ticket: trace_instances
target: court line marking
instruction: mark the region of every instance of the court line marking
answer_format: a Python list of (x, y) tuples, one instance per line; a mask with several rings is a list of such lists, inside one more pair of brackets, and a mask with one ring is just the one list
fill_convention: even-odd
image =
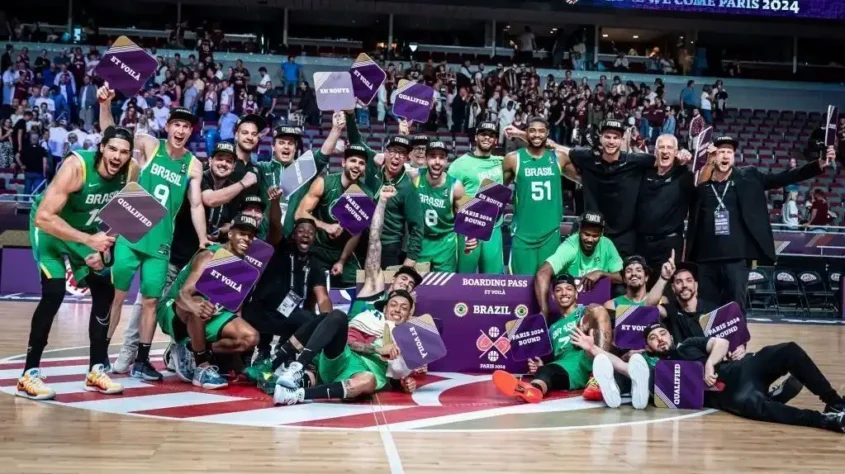
[[(388, 462), (391, 474), (400, 474), (405, 472), (396, 444), (391, 432), (390, 425), (387, 420), (377, 392), (374, 397), (374, 401), (371, 404), (376, 424)], [(380, 413), (382, 420), (381, 423), (378, 417)]]

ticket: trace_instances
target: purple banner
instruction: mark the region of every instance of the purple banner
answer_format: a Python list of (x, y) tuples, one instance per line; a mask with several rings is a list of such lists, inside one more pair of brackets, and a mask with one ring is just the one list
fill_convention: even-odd
[(247, 252), (244, 258), (245, 261), (254, 267), (259, 270), (259, 278), (262, 275), (274, 253), (274, 247), (260, 239), (254, 239)]
[(835, 146), (836, 142), (838, 120), (839, 116), (837, 107), (830, 105), (827, 110), (827, 115), (825, 135), (825, 147)]
[(395, 101), (392, 110), (394, 114), (399, 117), (421, 123), (427, 122), (433, 105), (434, 90), (430, 87), (426, 85), (407, 81), (400, 81)]
[(196, 285), (197, 291), (206, 296), (212, 304), (219, 305), (228, 310), (234, 312), (238, 311), (241, 305), (258, 279), (259, 271), (255, 267), (224, 249), (218, 249), (203, 271)]
[(713, 135), (713, 131), (712, 127), (706, 127), (695, 139), (693, 171), (696, 173), (702, 169), (707, 163), (708, 159), (708, 155), (707, 151), (709, 147), (713, 142), (712, 135)]
[(365, 106), (369, 105), (376, 96), (379, 89), (386, 80), (386, 74), (366, 53), (361, 53), (351, 67), (350, 72), (355, 97)]
[(697, 361), (687, 361), (659, 360), (656, 365), (654, 371), (654, 405), (659, 408), (682, 409), (699, 409), (703, 408), (705, 386), (703, 365)]
[(727, 339), (730, 343), (730, 351), (735, 350), (738, 346), (746, 344), (751, 339), (746, 321), (739, 306), (735, 302), (731, 302), (709, 313), (703, 315), (699, 318), (699, 322), (706, 336)]
[[(788, 17), (792, 18), (845, 20), (845, 3), (840, 0), (686, 0), (577, 0), (577, 7), (597, 7), (627, 9), (635, 9), (670, 12), (720, 15), (719, 19), (730, 18), (734, 15), (746, 15), (766, 17)], [(569, 5), (576, 2), (568, 0)]]
[(461, 206), (455, 216), (455, 221), (454, 228), (456, 233), (467, 237), (485, 241), (490, 241), (500, 209), (495, 204), (480, 199), (476, 197)]
[(375, 203), (369, 196), (362, 192), (356, 192), (343, 194), (331, 208), (330, 213), (338, 222), (341, 227), (353, 235), (358, 235), (369, 227), (376, 206)]
[[(526, 373), (527, 362), (514, 360), (506, 326), (512, 319), (540, 313), (534, 294), (534, 278), (527, 276), (463, 274), (432, 272), (424, 275), (422, 283), (416, 289), (418, 314), (429, 314), (443, 321), (442, 337), (450, 355), (429, 366), (431, 371), (489, 373), (495, 370), (506, 370), (513, 373)], [(604, 279), (599, 281), (593, 291), (579, 294), (578, 302), (582, 304), (604, 304), (610, 297), (610, 284)], [(553, 312), (558, 311), (555, 303), (551, 307)]]
[(397, 325), (391, 332), (392, 337), (400, 351), (401, 355), (409, 369), (413, 370), (443, 358), (448, 351), (439, 333), (435, 322), (429, 314), (419, 317), (413, 318), (403, 324)]
[(109, 87), (122, 93), (127, 97), (134, 97), (156, 70), (157, 62), (155, 58), (139, 47), (126, 36), (120, 36), (104, 55), (92, 73), (110, 83)]
[(495, 205), (499, 208), (499, 212), (497, 219), (501, 218), (505, 211), (507, 204), (511, 203), (512, 194), (512, 190), (505, 185), (486, 180), (485, 179), (482, 183), (475, 196), (476, 198)]
[(99, 217), (105, 225), (109, 226), (109, 232), (119, 234), (131, 243), (136, 243), (167, 215), (167, 209), (143, 188), (135, 182), (130, 182), (100, 210)]
[(614, 345), (620, 348), (635, 350), (645, 349), (646, 345), (646, 341), (643, 335), (645, 327), (659, 320), (659, 312), (657, 307), (619, 305), (615, 308), (616, 318), (613, 337), (614, 337)]
[(551, 353), (552, 348), (547, 325), (545, 318), (542, 314), (535, 314), (511, 321), (506, 324), (506, 329), (513, 353), (513, 359), (516, 361), (523, 361)]
[[(278, 186), (285, 197), (289, 197), (305, 184), (309, 183), (312, 178), (317, 175), (317, 167), (311, 150), (309, 150), (294, 161), (294, 163), (283, 169), (280, 176)], [(276, 178), (274, 173), (274, 186)]]
[(315, 72), (313, 77), (318, 109), (324, 111), (353, 110), (356, 104), (356, 99), (353, 93), (353, 89), (352, 80), (349, 72)]

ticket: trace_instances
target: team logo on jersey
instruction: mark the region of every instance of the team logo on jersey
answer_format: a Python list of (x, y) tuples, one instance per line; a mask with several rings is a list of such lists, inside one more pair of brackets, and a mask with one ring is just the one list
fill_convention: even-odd
[(525, 304), (520, 304), (516, 306), (515, 311), (515, 316), (518, 318), (523, 318), (528, 315), (528, 308)]
[(454, 314), (458, 317), (462, 317), (466, 316), (469, 310), (468, 305), (464, 303), (460, 302), (454, 306)]

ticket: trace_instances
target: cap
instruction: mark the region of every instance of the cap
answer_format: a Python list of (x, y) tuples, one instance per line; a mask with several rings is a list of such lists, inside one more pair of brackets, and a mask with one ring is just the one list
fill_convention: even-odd
[(416, 135), (411, 138), (411, 144), (414, 146), (424, 145), (428, 145), (429, 141), (429, 137), (425, 135)]
[(645, 258), (639, 255), (634, 255), (627, 257), (624, 261), (622, 269), (624, 271), (629, 266), (635, 264), (640, 264), (647, 274), (649, 272), (649, 268), (647, 262)]
[(415, 300), (413, 296), (407, 291), (402, 289), (396, 289), (398, 290), (393, 290), (388, 293), (387, 297), (374, 303), (373, 305), (376, 309), (383, 312), (387, 304), (390, 300), (396, 297), (401, 297), (406, 299), (412, 304), (412, 309), (415, 304)]
[(256, 206), (260, 207), (263, 212), (266, 207), (266, 203), (264, 201), (260, 196), (254, 194), (250, 194), (245, 196), (241, 204), (241, 211), (242, 211), (249, 206)]
[(626, 128), (623, 122), (619, 120), (615, 119), (607, 119), (601, 123), (599, 133), (602, 133), (607, 130), (614, 130), (620, 133), (625, 133)]
[(644, 338), (647, 340), (649, 336), (652, 331), (660, 328), (668, 330), (665, 325), (659, 322), (654, 322), (645, 326), (643, 333)]
[(130, 151), (134, 146), (134, 136), (132, 132), (125, 128), (121, 127), (113, 126), (109, 126), (103, 133), (101, 143), (106, 144), (111, 138), (117, 138), (125, 140), (129, 142), (130, 146)]
[(235, 157), (236, 155), (235, 149), (233, 143), (223, 142), (217, 143), (211, 156), (212, 158), (219, 154), (229, 154)]
[(585, 211), (580, 217), (578, 222), (582, 225), (591, 225), (598, 226), (604, 228), (605, 226), (605, 220), (602, 214), (598, 212), (594, 211)]
[(497, 129), (497, 125), (493, 122), (488, 121), (484, 121), (477, 125), (476, 130), (476, 134), (490, 134), (495, 136), (498, 134)]
[(253, 217), (242, 214), (238, 214), (234, 219), (230, 228), (233, 229), (238, 229), (252, 232), (257, 234), (259, 226), (257, 219)]
[(315, 227), (316, 229), (316, 223), (314, 219), (303, 217), (304, 218), (299, 218), (295, 220), (294, 225), (294, 229), (296, 229), (299, 225), (304, 224), (309, 224)]
[(689, 262), (681, 262), (676, 264), (676, 269), (672, 277), (674, 280), (675, 275), (683, 271), (689, 272), (697, 282), (698, 278), (698, 267), (695, 263)]
[(347, 158), (351, 156), (355, 156), (362, 157), (366, 159), (368, 155), (367, 150), (365, 147), (359, 144), (352, 144), (347, 146), (344, 152), (344, 158)]
[(386, 146), (386, 148), (397, 146), (402, 147), (409, 151), (412, 149), (411, 141), (405, 136), (397, 135), (391, 137)]
[(552, 284), (552, 288), (554, 288), (560, 284), (569, 284), (573, 286), (573, 287), (577, 289), (577, 285), (575, 277), (567, 273), (563, 273), (555, 278)]
[(410, 266), (402, 265), (394, 274), (394, 280), (398, 276), (402, 274), (406, 274), (410, 276), (414, 281), (414, 287), (418, 286), (422, 282), (423, 278), (416, 270), (416, 269)]
[(266, 120), (259, 115), (255, 114), (247, 114), (240, 118), (237, 122), (235, 128), (236, 132), (242, 124), (247, 123), (251, 123), (255, 124), (260, 133), (266, 126)]
[(719, 147), (723, 145), (729, 145), (735, 150), (737, 149), (739, 144), (738, 140), (728, 136), (719, 136), (714, 141), (714, 146)]
[(274, 139), (283, 136), (292, 136), (298, 138), (302, 136), (302, 131), (299, 127), (289, 126), (279, 126), (274, 129), (273, 136)]
[(433, 151), (439, 150), (444, 152), (444, 153), (448, 154), (448, 149), (445, 143), (441, 141), (437, 140), (438, 141), (432, 141), (427, 144), (426, 151), (426, 155)]
[(175, 107), (171, 109), (170, 114), (167, 121), (168, 123), (174, 120), (183, 120), (189, 122), (192, 126), (197, 123), (198, 119), (190, 110), (184, 107)]

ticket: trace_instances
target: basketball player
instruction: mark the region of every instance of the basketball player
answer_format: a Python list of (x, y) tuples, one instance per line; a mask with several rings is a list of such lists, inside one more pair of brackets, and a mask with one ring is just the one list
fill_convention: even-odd
[(513, 222), (511, 226), (513, 238), (509, 264), (511, 275), (533, 275), (554, 252), (561, 243), (560, 224), (563, 214), (562, 174), (574, 181), (579, 182), (579, 178), (573, 165), (563, 153), (546, 149), (549, 133), (548, 121), (541, 117), (534, 117), (529, 120), (527, 130), (528, 146), (506, 155), (503, 164), (504, 184), (509, 184), (513, 181), (515, 186)]
[(638, 255), (634, 255), (625, 259), (622, 267), (621, 274), (622, 280), (625, 286), (625, 293), (610, 300), (603, 304), (608, 311), (615, 311), (618, 306), (643, 306), (647, 304), (647, 299), (648, 293), (646, 285), (648, 280), (649, 267), (645, 259)]
[[(242, 214), (235, 218), (228, 231), (228, 240), (226, 244), (211, 244), (197, 252), (189, 264), (182, 268), (157, 307), (156, 318), (164, 333), (172, 337), (177, 343), (172, 351), (173, 365), (179, 378), (196, 386), (207, 389), (215, 389), (228, 386), (226, 379), (220, 376), (217, 368), (209, 364), (211, 353), (232, 354), (244, 352), (254, 348), (258, 340), (258, 334), (241, 316), (240, 311), (234, 313), (214, 305), (196, 291), (196, 284), (208, 264), (219, 249), (227, 250), (237, 257), (244, 258), (258, 230), (258, 220)], [(191, 349), (189, 353), (185, 343), (189, 337)]]
[(556, 279), (553, 286), (554, 297), (559, 307), (561, 318), (549, 327), (549, 332), (553, 350), (553, 361), (547, 365), (539, 358), (528, 360), (529, 373), (535, 376), (531, 383), (522, 382), (510, 373), (500, 370), (493, 373), (493, 381), (497, 388), (506, 395), (520, 398), (529, 403), (537, 403), (551, 390), (577, 390), (585, 387), (589, 378), (592, 367), (592, 356), (580, 348), (572, 344), (570, 337), (573, 330), (579, 327), (593, 334), (589, 327), (598, 327), (602, 328), (599, 334), (599, 347), (609, 347), (612, 334), (605, 332), (609, 326), (609, 316), (605, 308), (598, 305), (585, 306), (577, 303), (578, 295), (575, 278), (567, 274), (563, 274)]
[[(467, 196), (474, 197), (484, 180), (488, 179), (496, 183), (503, 184), (503, 157), (492, 154), (497, 142), (498, 136), (496, 123), (490, 122), (482, 122), (476, 127), (475, 148), (471, 153), (467, 153), (458, 158), (449, 166), (448, 175), (457, 179), (463, 186)], [(458, 256), (458, 273), (473, 273), (500, 274), (504, 273), (503, 244), (500, 219), (495, 225), (492, 236), (488, 241), (482, 241), (470, 252), (461, 252)], [(466, 239), (462, 236), (458, 236), (458, 248), (466, 248)]]
[[(802, 347), (794, 342), (790, 342), (767, 346), (739, 360), (726, 360), (730, 344), (727, 340), (718, 338), (694, 337), (677, 344), (668, 330), (661, 323), (654, 323), (645, 329), (648, 351), (662, 359), (696, 361), (703, 363), (705, 384), (711, 387), (720, 382), (725, 385), (723, 391), (705, 391), (705, 405), (749, 419), (799, 426), (817, 427), (845, 434), (845, 401), (831, 385)], [(796, 408), (771, 399), (766, 390), (776, 379), (788, 373), (795, 377), (825, 404), (824, 412)]]
[(334, 173), (318, 177), (311, 184), (306, 195), (302, 199), (296, 210), (296, 219), (308, 218), (314, 221), (318, 229), (316, 243), (312, 251), (320, 265), (325, 269), (330, 269), (330, 280), (332, 287), (345, 288), (354, 286), (359, 265), (354, 251), (361, 236), (352, 236), (340, 226), (330, 212), (331, 207), (335, 204), (347, 188), (353, 185), (359, 185), (364, 193), (369, 194), (369, 190), (361, 184), (367, 161), (367, 150), (359, 145), (350, 145), (345, 150), (341, 173)]
[(104, 255), (108, 255), (116, 238), (98, 230), (98, 215), (100, 208), (128, 183), (134, 134), (123, 128), (107, 127), (96, 151), (74, 151), (66, 156), (55, 177), (43, 193), (35, 198), (30, 215), (30, 236), (34, 257), (41, 274), (41, 298), (33, 315), (23, 376), (18, 380), (16, 391), (17, 396), (40, 400), (52, 399), (56, 393), (42, 382), (39, 366), (52, 324), (66, 294), (65, 261), (66, 257), (77, 284), (89, 286), (92, 303), (89, 325), (90, 350), (89, 357), (89, 372), (85, 381), (86, 390), (110, 394), (121, 393), (124, 387), (110, 380), (104, 368), (108, 363), (108, 312), (115, 291), (107, 277), (97, 274), (105, 267)]
[[(119, 236), (115, 245), (112, 279), (115, 289), (115, 295), (111, 310), (110, 339), (119, 323), (122, 307), (134, 276), (140, 268), (141, 274), (140, 291), (142, 298), (142, 311), (139, 347), (130, 376), (150, 381), (162, 380), (162, 376), (149, 361), (149, 353), (156, 326), (156, 305), (163, 292), (166, 280), (171, 243), (173, 239), (175, 217), (186, 195), (190, 204), (191, 219), (199, 242), (199, 248), (205, 248), (209, 243), (206, 230), (205, 214), (201, 194), (202, 164), (185, 148), (197, 119), (188, 109), (176, 107), (171, 110), (166, 126), (167, 140), (160, 140), (148, 135), (137, 135), (135, 141), (135, 148), (139, 153), (138, 159), (141, 170), (138, 180), (139, 185), (157, 199), (167, 210), (165, 217), (135, 244)], [(100, 121), (105, 127), (113, 124), (110, 102), (115, 92), (102, 87)]]
[[(365, 311), (349, 321), (342, 312), (334, 311), (317, 324), (307, 324), (298, 330), (294, 337), (299, 344), (291, 344), (288, 348), (292, 350), (298, 345), (303, 348), (296, 359), (278, 374), (274, 395), (274, 403), (291, 405), (308, 400), (327, 399), (351, 399), (372, 394), (389, 386), (388, 361), (396, 359), (400, 354), (396, 344), (383, 344), (383, 333), (386, 324), (394, 325), (406, 322), (413, 315), (414, 299), (406, 290), (393, 290), (387, 299), (376, 304), (376, 309)], [(316, 357), (320, 385), (310, 386), (313, 375), (304, 370)], [(413, 377), (405, 374), (400, 380), (401, 387), (408, 392), (415, 391), (416, 383)], [(356, 336), (353, 341), (353, 327)]]
[[(396, 191), (393, 186), (382, 186), (380, 196), (370, 224), (369, 236), (364, 271), (364, 282), (360, 291), (356, 294), (356, 298), (350, 307), (348, 315), (350, 319), (362, 312), (374, 309), (377, 302), (383, 302), (387, 294), (384, 276), (381, 265), (381, 256), (382, 246), (381, 239), (378, 238), (384, 225), (387, 201), (395, 195)], [(402, 266), (394, 273), (389, 291), (401, 289), (410, 293), (422, 282), (422, 278), (413, 266)]]
[(418, 176), (414, 179), (423, 211), (425, 225), (421, 250), (418, 262), (430, 262), (430, 271), (443, 272), (456, 272), (458, 256), (457, 237), (454, 231), (455, 215), (458, 201), (465, 195), (463, 185), (455, 178), (445, 173), (448, 162), (448, 149), (442, 141), (430, 141), (425, 151), (426, 167), (418, 168)]

